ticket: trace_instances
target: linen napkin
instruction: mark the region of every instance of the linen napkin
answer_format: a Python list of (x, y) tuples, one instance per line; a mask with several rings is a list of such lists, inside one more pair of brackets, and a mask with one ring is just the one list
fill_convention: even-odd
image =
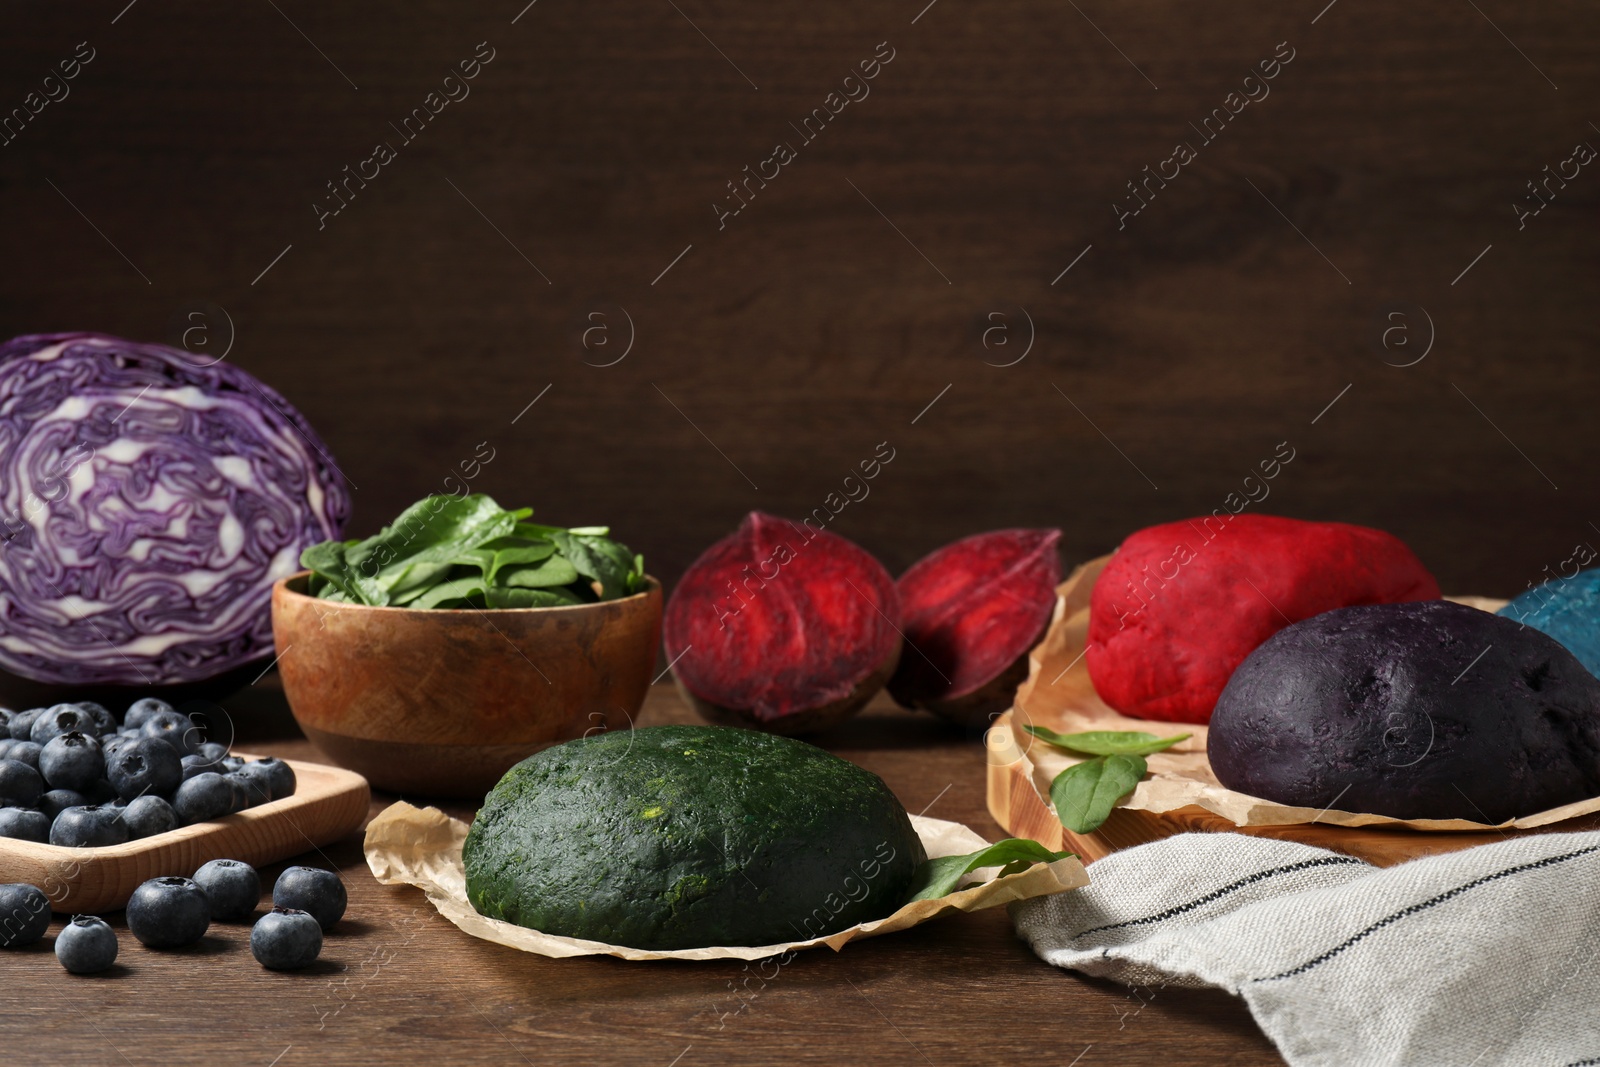
[(1577, 834), (1534, 834), (1382, 869), (1344, 855), (1297, 843), (1231, 833), (1182, 834), (1119, 852), (1093, 863), (1090, 887), (1010, 905), (1016, 932), (1048, 963), (1137, 986), (1216, 986), (1243, 998), (1259, 1025), (1293, 1067), (1553, 1065), (1600, 1065), (1600, 831)]

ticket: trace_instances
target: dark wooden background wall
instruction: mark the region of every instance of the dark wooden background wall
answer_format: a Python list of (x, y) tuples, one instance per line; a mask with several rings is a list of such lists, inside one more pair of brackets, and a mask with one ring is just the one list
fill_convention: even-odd
[[(160, 340), (200, 301), (224, 310), (203, 341), (285, 393), (316, 424), (356, 489), (355, 533), (370, 532), (488, 443), (495, 454), (473, 485), (561, 524), (609, 522), (668, 581), (748, 509), (807, 513), (884, 440), (896, 457), (833, 527), (875, 551), (893, 571), (955, 536), (1004, 525), (1060, 525), (1069, 562), (1108, 550), (1134, 527), (1215, 509), (1282, 440), (1297, 450), (1260, 510), (1381, 525), (1408, 539), (1451, 590), (1508, 595), (1600, 534), (1595, 291), (1600, 167), (1586, 166), (1519, 230), (1527, 183), (1600, 138), (1594, 5), (1468, 0), (1253, 3), (938, 1), (729, 3), (717, 0), (371, 3), (115, 1), (8, 5), (0, 38), (0, 110), (10, 112), (84, 41), (96, 56), (0, 153), (0, 334), (82, 328)], [(323, 229), (312, 205), (442, 81), (485, 41), (495, 58)], [(791, 130), (883, 42), (895, 57), (812, 144)], [(1211, 145), (1190, 130), (1283, 43), (1295, 56)], [(1111, 205), (1183, 139), (1199, 156), (1120, 230)], [(798, 156), (720, 231), (712, 204), (784, 140)], [(1400, 332), (1379, 344), (1381, 316), (1403, 304)]]

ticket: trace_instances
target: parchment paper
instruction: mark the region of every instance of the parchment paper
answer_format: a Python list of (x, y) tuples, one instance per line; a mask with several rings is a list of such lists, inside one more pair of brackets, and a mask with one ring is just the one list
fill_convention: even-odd
[[(1142, 730), (1165, 737), (1188, 732), (1194, 736), (1167, 751), (1146, 758), (1151, 773), (1120, 806), (1160, 814), (1194, 806), (1246, 827), (1313, 823), (1340, 826), (1394, 826), (1429, 831), (1468, 831), (1539, 827), (1600, 810), (1598, 797), (1497, 824), (1459, 819), (1398, 819), (1377, 814), (1287, 806), (1230, 790), (1218, 783), (1206, 757), (1207, 726), (1153, 721), (1122, 716), (1100, 699), (1094, 688), (1083, 655), (1086, 643), (1091, 589), (1110, 556), (1082, 564), (1057, 588), (1058, 600), (1052, 625), (1039, 645), (1030, 653), (1029, 676), (1019, 687), (1012, 711), (992, 728), (988, 740), (990, 762), (1020, 761), (1050, 811), (1050, 784), (1061, 771), (1082, 759), (1030, 736), (1023, 727), (1030, 723), (1065, 733), (1095, 730)], [(1508, 601), (1464, 596), (1447, 599), (1494, 612)]]
[[(714, 947), (669, 951), (652, 951), (543, 933), (479, 915), (467, 899), (461, 849), (470, 827), (434, 808), (419, 808), (397, 801), (369, 824), (364, 845), (367, 863), (380, 884), (410, 884), (422, 889), (439, 913), (469, 935), (547, 957), (608, 955), (630, 960), (761, 959), (789, 951), (825, 945), (837, 951), (851, 940), (885, 934), (915, 926), (951, 911), (973, 911), (1088, 885), (1086, 870), (1075, 856), (993, 880), (998, 868), (980, 869), (968, 877), (982, 880), (939, 899), (911, 902), (886, 918), (859, 925), (822, 938), (763, 946)], [(968, 854), (990, 843), (962, 824), (911, 815), (912, 823), (930, 858)]]

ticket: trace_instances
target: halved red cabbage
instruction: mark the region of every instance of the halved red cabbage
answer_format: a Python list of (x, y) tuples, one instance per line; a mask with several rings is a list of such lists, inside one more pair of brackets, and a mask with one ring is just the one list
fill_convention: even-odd
[(0, 346), (0, 668), (46, 683), (152, 686), (202, 681), (271, 654), (270, 587), (276, 579), (296, 572), (303, 548), (341, 535), (351, 504), (340, 475), (308, 422), (278, 394), (232, 364), (203, 360), (180, 350), (98, 334), (23, 335)]

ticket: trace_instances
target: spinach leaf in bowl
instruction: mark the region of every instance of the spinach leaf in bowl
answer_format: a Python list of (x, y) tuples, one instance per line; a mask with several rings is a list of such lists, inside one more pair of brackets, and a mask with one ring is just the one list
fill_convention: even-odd
[(377, 534), (364, 540), (322, 542), (303, 551), (300, 563), (312, 572), (308, 589), (313, 596), (338, 602), (431, 609), (538, 607), (573, 605), (630, 596), (644, 589), (643, 558), (609, 537), (609, 527), (563, 528), (528, 522), (532, 509), (504, 510), (485, 493), (465, 496), (435, 495), (416, 502)]

